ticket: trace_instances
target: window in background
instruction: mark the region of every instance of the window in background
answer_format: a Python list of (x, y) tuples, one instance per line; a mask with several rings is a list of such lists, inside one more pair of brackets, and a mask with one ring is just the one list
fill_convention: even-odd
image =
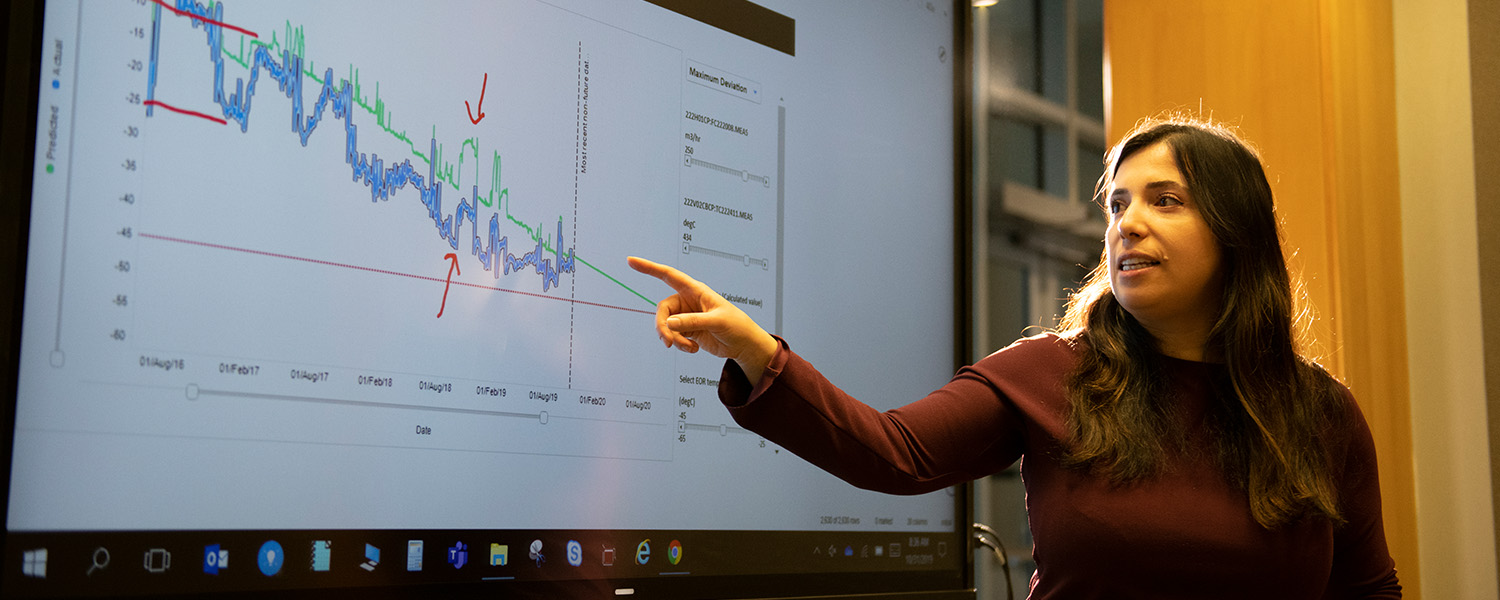
[[(992, 6), (974, 9), (975, 105), (974, 125), (975, 221), (975, 361), (1020, 337), (1055, 327), (1069, 291), (1077, 287), (1099, 259), (1106, 220), (1091, 200), (1107, 143), (1103, 118), (1103, 0), (1001, 0)], [(1015, 598), (1024, 597), (1033, 569), (1022, 482), (1015, 468), (976, 483), (975, 516), (1001, 533), (1010, 555)], [(992, 557), (975, 556), (980, 600), (1005, 598), (1004, 579)]]

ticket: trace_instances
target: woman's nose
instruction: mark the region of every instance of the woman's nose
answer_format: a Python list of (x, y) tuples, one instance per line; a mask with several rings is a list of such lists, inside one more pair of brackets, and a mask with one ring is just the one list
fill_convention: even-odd
[(1114, 226), (1121, 238), (1139, 238), (1144, 236), (1146, 232), (1144, 217), (1140, 212), (1144, 209), (1139, 206), (1140, 202), (1130, 202), (1121, 207), (1115, 215)]

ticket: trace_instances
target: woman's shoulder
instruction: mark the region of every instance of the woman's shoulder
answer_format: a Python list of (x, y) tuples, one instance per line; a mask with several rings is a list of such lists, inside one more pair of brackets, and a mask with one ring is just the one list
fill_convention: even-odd
[(1309, 391), (1319, 394), (1323, 399), (1322, 405), (1336, 418), (1361, 418), (1359, 406), (1352, 390), (1341, 380), (1316, 360), (1302, 355), (1299, 359), (1299, 369)]
[(1082, 345), (1081, 337), (1071, 332), (1047, 332), (1019, 339), (982, 359), (961, 373), (959, 377), (976, 377), (981, 379), (999, 396), (1024, 415), (1026, 420), (1037, 424), (1056, 439), (1063, 435), (1067, 402), (1066, 381), (1079, 362)]
[(1306, 357), (1301, 357), (1300, 368), (1307, 384), (1305, 388), (1322, 412), (1320, 425), (1329, 450), (1334, 452), (1334, 464), (1342, 464), (1350, 452), (1373, 461), (1373, 439), (1361, 407), (1354, 393), (1346, 384), (1316, 361)]
[(1003, 354), (1009, 355), (1028, 354), (1066, 354), (1075, 355), (1080, 352), (1083, 342), (1082, 330), (1076, 330), (1059, 331), (1049, 330), (1038, 334), (1020, 338), (990, 355), (992, 357)]
[(1003, 375), (1018, 374), (1030, 376), (1055, 372), (1060, 375), (1070, 372), (1076, 365), (1082, 350), (1083, 341), (1081, 333), (1077, 330), (1059, 332), (1051, 331), (1019, 339), (975, 363), (974, 368), (982, 373)]

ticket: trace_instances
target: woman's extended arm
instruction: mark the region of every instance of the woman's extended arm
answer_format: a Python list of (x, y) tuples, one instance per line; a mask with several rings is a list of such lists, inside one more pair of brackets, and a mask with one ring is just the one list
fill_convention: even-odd
[[(974, 372), (966, 372), (927, 398), (893, 411), (877, 411), (844, 393), (745, 314), (706, 285), (673, 268), (631, 256), (629, 263), (633, 269), (661, 279), (677, 292), (659, 303), (655, 327), (664, 344), (689, 352), (703, 350), (730, 360), (720, 385), (720, 395), (737, 423), (857, 486), (892, 493), (922, 493), (985, 475), (1012, 463), (1020, 455), (1020, 421), (1011, 407), (998, 399), (995, 388)], [(794, 367), (766, 382), (761, 381), (774, 357)], [(752, 399), (752, 390), (773, 385), (767, 397)]]
[(667, 347), (674, 346), (685, 352), (696, 352), (701, 349), (721, 358), (734, 359), (753, 385), (758, 382), (764, 370), (781, 346), (777, 341), (746, 314), (706, 285), (672, 267), (636, 257), (627, 257), (628, 265), (637, 271), (657, 278), (673, 288), (676, 293), (658, 303), (656, 321), (657, 334)]

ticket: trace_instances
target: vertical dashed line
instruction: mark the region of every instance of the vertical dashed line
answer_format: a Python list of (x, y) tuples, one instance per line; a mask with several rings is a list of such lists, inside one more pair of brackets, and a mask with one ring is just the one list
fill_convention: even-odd
[[(578, 52), (575, 97), (575, 163), (574, 186), (573, 235), (574, 245), (576, 249), (577, 213), (579, 186), (579, 178), (581, 143), (581, 117), (582, 71), (582, 41), (578, 46)], [(572, 390), (574, 359), (575, 319), (576, 303), (569, 302), (569, 339), (568, 388)], [(569, 277), (570, 283), (570, 299), (576, 300), (576, 273)], [(562, 250), (562, 243), (559, 239), (558, 250)]]
[[(576, 253), (579, 197), (579, 175), (581, 171), (581, 141), (575, 141), (575, 183), (573, 213), (573, 224), (571, 238)], [(572, 316), (577, 306), (576, 302), (570, 302), (570, 383), (571, 385), (572, 354), (573, 320)], [(576, 301), (576, 284), (577, 278), (576, 271), (569, 277), (570, 285), (570, 298)], [(575, 128), (580, 130), (581, 135), (581, 92), (580, 94), (579, 107)], [(582, 45), (580, 41), (580, 62), (587, 62), (582, 60)], [(580, 82), (580, 87), (587, 85)]]

